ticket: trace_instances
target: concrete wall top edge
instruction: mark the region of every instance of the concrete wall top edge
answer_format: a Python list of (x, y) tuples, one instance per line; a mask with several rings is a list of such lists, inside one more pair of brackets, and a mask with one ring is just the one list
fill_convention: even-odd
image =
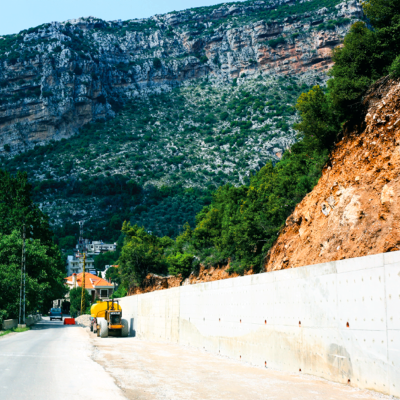
[(209, 282), (204, 282), (191, 285), (186, 285), (142, 294), (141, 296), (150, 296), (157, 292), (161, 297), (165, 291), (190, 291), (192, 286), (197, 286), (200, 291), (205, 290), (215, 290), (223, 288), (236, 287), (241, 287), (253, 285), (271, 283), (280, 281), (305, 279), (333, 274), (339, 274), (362, 270), (375, 268), (384, 266), (386, 264), (392, 264), (400, 262), (400, 251), (383, 253), (359, 257), (317, 264), (276, 271), (260, 273), (260, 274), (242, 276)]
[(171, 292), (175, 291), (179, 292), (179, 291), (183, 286), (181, 287), (174, 287), (167, 289), (161, 290), (158, 290), (151, 292), (140, 294), (140, 296), (148, 297), (149, 296), (156, 294), (159, 296), (164, 296), (165, 294), (163, 293), (167, 290), (171, 293)]
[(265, 274), (274, 274), (274, 281), (292, 280), (310, 278), (325, 275), (333, 274), (337, 273), (336, 261), (332, 262), (317, 264), (278, 271), (262, 273)]
[(340, 260), (336, 261), (336, 266), (338, 274), (374, 268), (378, 267), (382, 267), (384, 264), (384, 253), (372, 255), (348, 259)]
[(393, 252), (383, 253), (384, 263), (385, 264), (390, 264), (400, 262), (400, 251), (395, 251)]

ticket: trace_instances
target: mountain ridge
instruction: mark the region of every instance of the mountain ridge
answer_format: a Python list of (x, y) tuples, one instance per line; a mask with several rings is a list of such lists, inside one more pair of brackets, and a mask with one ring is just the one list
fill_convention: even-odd
[(48, 142), (70, 137), (88, 122), (112, 118), (128, 99), (168, 91), (186, 81), (209, 76), (226, 83), (242, 75), (255, 76), (260, 73), (271, 75), (288, 74), (302, 74), (311, 70), (324, 71), (331, 65), (330, 50), (342, 40), (351, 22), (362, 17), (361, 7), (357, 1), (341, 2), (336, 0), (308, 1), (253, 1), (231, 5), (220, 5), (155, 16), (149, 19), (107, 22), (96, 18), (78, 19), (67, 22), (46, 24), (0, 39), (0, 149), (3, 155), (11, 155)]

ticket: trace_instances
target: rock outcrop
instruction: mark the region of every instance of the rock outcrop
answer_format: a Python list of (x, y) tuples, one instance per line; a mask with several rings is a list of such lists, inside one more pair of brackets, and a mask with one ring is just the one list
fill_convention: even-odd
[[(340, 43), (351, 23), (362, 16), (362, 9), (357, 1), (343, 2), (329, 8), (321, 8), (316, 0), (307, 2), (278, 0), (228, 4), (157, 16), (144, 20), (115, 21), (107, 22), (92, 17), (59, 23), (46, 24), (0, 39), (0, 152), (13, 154), (53, 140), (70, 137), (82, 126), (91, 121), (112, 117), (127, 99), (153, 92), (165, 91), (188, 80), (209, 76), (224, 83), (242, 75), (294, 73), (304, 73), (310, 70), (326, 70), (331, 64), (330, 54), (332, 48)], [(297, 7), (299, 12), (294, 15), (290, 7)]]
[(336, 145), (329, 164), (324, 169), (318, 184), (302, 201), (287, 220), (286, 224), (267, 257), (265, 267), (267, 271), (271, 271), (373, 254), (400, 250), (400, 82), (384, 78), (379, 81), (370, 89), (363, 102), (365, 111), (359, 124), (353, 126), (349, 124), (345, 129), (343, 139)]

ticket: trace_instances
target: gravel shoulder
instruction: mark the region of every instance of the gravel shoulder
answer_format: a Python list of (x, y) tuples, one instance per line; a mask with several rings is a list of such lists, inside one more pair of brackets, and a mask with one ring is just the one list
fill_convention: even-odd
[(113, 378), (128, 399), (143, 400), (171, 399), (176, 400), (246, 400), (250, 399), (299, 400), (335, 400), (352, 399), (363, 400), (390, 399), (390, 397), (381, 394), (331, 382), (307, 375), (299, 374), (287, 374), (275, 370), (259, 368), (240, 362), (183, 346), (166, 343), (151, 342), (134, 338), (124, 338), (112, 337), (100, 339), (88, 331), (94, 348), (92, 356)]

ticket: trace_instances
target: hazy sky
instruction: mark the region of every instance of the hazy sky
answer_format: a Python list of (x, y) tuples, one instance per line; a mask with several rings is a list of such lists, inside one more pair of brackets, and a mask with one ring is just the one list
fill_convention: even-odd
[(164, 13), (196, 7), (212, 5), (232, 1), (216, 0), (2, 0), (0, 16), (0, 34), (6, 34), (17, 33), (22, 30), (48, 22), (57, 21), (63, 21), (74, 18), (92, 16), (107, 20), (141, 18)]

